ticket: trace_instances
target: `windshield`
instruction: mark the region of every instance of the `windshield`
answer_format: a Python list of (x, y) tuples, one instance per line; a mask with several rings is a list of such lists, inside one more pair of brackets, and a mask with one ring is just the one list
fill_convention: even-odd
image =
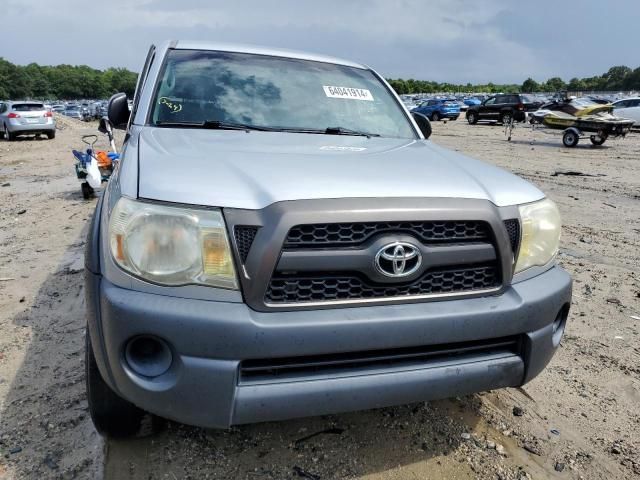
[(371, 71), (359, 68), (313, 61), (258, 55), (209, 51), (171, 50), (168, 54), (153, 103), (151, 123), (155, 125), (183, 123), (226, 122), (280, 129), (323, 131), (334, 127), (388, 137), (417, 138), (413, 128), (400, 107), (384, 85)]

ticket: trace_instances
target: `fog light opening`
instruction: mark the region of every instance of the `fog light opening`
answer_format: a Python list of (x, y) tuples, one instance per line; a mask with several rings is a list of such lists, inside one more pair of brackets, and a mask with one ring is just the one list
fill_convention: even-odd
[(559, 345), (565, 330), (567, 317), (568, 317), (568, 307), (564, 306), (560, 311), (557, 316), (552, 325), (552, 339), (554, 347), (556, 347)]
[(161, 375), (168, 371), (172, 363), (172, 354), (170, 348), (164, 341), (154, 337), (148, 336), (139, 336), (132, 339), (127, 343), (125, 351), (125, 360), (132, 371), (139, 375), (146, 377), (156, 377)]

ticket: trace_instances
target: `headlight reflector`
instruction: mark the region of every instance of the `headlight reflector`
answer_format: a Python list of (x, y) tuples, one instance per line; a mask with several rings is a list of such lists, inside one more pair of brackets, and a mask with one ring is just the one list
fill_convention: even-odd
[(549, 199), (544, 199), (540, 201), (519, 206), (520, 215), (522, 224), (522, 235), (520, 247), (515, 269), (515, 274), (534, 266), (543, 266), (547, 264), (554, 258), (558, 251), (561, 227), (561, 221), (559, 212), (554, 202)]
[(109, 232), (111, 254), (118, 265), (128, 272), (143, 279), (164, 285), (173, 285), (199, 284), (234, 289), (238, 288), (231, 252), (223, 217), (219, 210), (192, 209), (135, 201), (122, 196), (118, 201), (110, 217)]

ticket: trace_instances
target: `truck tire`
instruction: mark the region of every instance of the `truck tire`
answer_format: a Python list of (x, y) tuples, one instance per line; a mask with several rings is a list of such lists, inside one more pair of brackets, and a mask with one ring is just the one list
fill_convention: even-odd
[(570, 129), (564, 132), (563, 137), (563, 142), (564, 146), (571, 148), (575, 147), (578, 144), (579, 140), (579, 135), (574, 131)]
[(85, 346), (85, 379), (89, 413), (96, 429), (103, 436), (115, 438), (124, 438), (134, 436), (140, 431), (145, 412), (131, 403), (117, 395), (106, 383), (103, 379), (96, 362), (89, 334), (87, 330)]
[(477, 115), (475, 112), (468, 112), (466, 116), (467, 118), (467, 120), (470, 125), (474, 125), (477, 124), (478, 120)]

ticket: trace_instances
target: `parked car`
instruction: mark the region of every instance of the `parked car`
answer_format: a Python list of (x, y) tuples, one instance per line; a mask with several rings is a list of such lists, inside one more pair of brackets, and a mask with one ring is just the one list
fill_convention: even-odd
[(466, 113), (469, 107), (463, 100), (456, 100), (456, 103), (459, 105), (460, 109), (460, 113)]
[(5, 140), (10, 141), (14, 140), (16, 137), (24, 135), (36, 135), (44, 134), (50, 139), (55, 138), (56, 130), (56, 123), (51, 111), (46, 109), (43, 103), (28, 101), (5, 101), (0, 104), (0, 133)]
[(479, 121), (490, 121), (504, 123), (509, 121), (513, 116), (515, 111), (531, 112), (536, 110), (540, 107), (541, 102), (534, 98), (521, 94), (499, 94), (490, 97), (485, 100), (479, 105), (470, 106), (466, 114), (469, 124), (475, 124)]
[(53, 112), (58, 113), (63, 113), (66, 107), (64, 105), (60, 104), (53, 104), (51, 108)]
[(466, 98), (462, 101), (468, 106), (480, 105), (482, 102), (480, 99), (473, 97), (469, 98)]
[(444, 99), (431, 99), (421, 103), (420, 105), (412, 110), (413, 111), (424, 115), (433, 121), (438, 121), (445, 118), (447, 119), (456, 120), (460, 114), (460, 105), (455, 101)]
[(83, 121), (90, 121), (94, 116), (90, 107), (90, 106), (83, 104), (82, 103), (79, 107), (81, 115)]
[(366, 66), (336, 58), (255, 47), (178, 41), (151, 48), (138, 80), (132, 114), (125, 93), (112, 96), (108, 109), (110, 123), (127, 131), (121, 160), (97, 205), (87, 240), (85, 278), (88, 326), (86, 361), (88, 409), (99, 432), (106, 435), (135, 434), (146, 411), (187, 424), (217, 427), (386, 406), (522, 385), (538, 375), (554, 354), (562, 338), (571, 299), (571, 277), (555, 262), (561, 229), (558, 209), (542, 192), (522, 178), (431, 143), (429, 119), (416, 112), (410, 115), (382, 77)]
[(640, 126), (640, 98), (628, 98), (621, 100), (617, 101), (612, 104), (614, 109), (614, 114), (621, 117), (628, 118), (634, 120), (634, 126)]
[(407, 110), (411, 111), (412, 109), (417, 107), (413, 100), (407, 99), (402, 99), (402, 102), (407, 109)]
[(64, 111), (63, 114), (68, 117), (73, 118), (80, 120), (84, 120), (84, 116), (81, 107), (78, 105), (67, 105), (67, 106)]

